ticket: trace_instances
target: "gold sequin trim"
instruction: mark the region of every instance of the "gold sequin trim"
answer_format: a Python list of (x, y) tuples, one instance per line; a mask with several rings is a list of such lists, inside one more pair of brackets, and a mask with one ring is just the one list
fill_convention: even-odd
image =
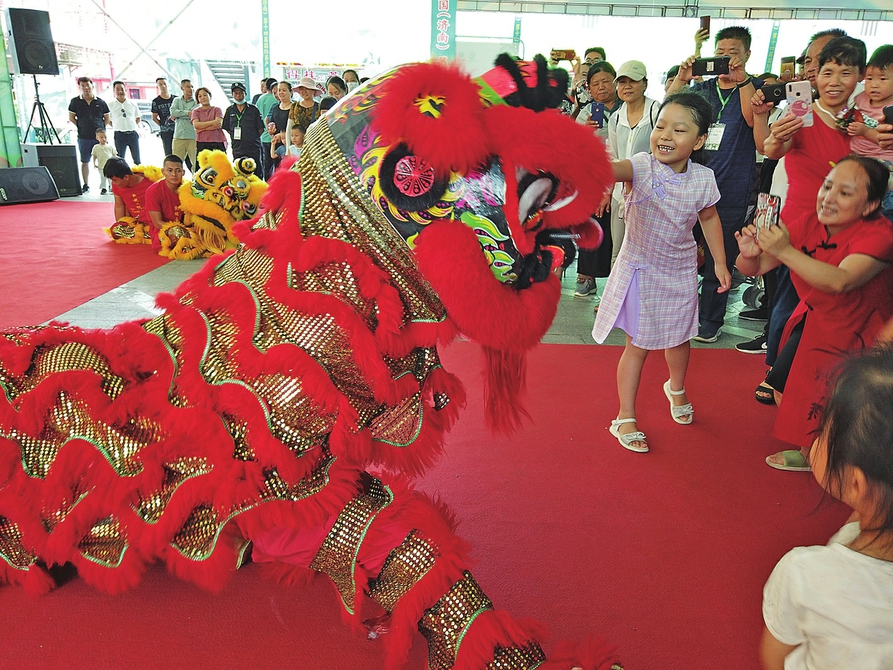
[(22, 543), (22, 537), (18, 525), (6, 517), (0, 516), (0, 557), (14, 569), (23, 570), (28, 570), (30, 566), (36, 562), (36, 556), (27, 551)]
[(440, 555), (437, 546), (418, 536), (417, 531), (413, 530), (400, 545), (390, 552), (377, 578), (370, 583), (370, 597), (377, 602), (388, 612), (393, 611), (400, 599), (413, 588), (418, 581), (428, 573)]
[(410, 318), (415, 321), (442, 322), (446, 315), (439, 298), (418, 270), (409, 247), (385, 217), (349, 165), (343, 153), (335, 140), (327, 123), (317, 123), (308, 130), (308, 139), (300, 160), (293, 168), (301, 173), (302, 185), (300, 222), (302, 233), (347, 241), (369, 257), (390, 276), (410, 312)]
[(78, 548), (84, 557), (105, 567), (114, 568), (119, 566), (127, 549), (126, 539), (121, 530), (119, 521), (113, 517), (109, 517), (96, 523), (78, 544)]
[(210, 505), (202, 505), (193, 510), (181, 529), (173, 539), (171, 545), (186, 557), (192, 560), (206, 560), (214, 550), (218, 533), (221, 525), (218, 521), (217, 514)]
[(533, 670), (541, 665), (547, 658), (538, 643), (532, 642), (522, 648), (512, 647), (508, 648), (500, 646), (495, 647), (494, 660), (485, 666), (487, 670)]
[(419, 622), (419, 629), (428, 641), (429, 655), (428, 665), (431, 670), (448, 670), (453, 667), (462, 639), (478, 615), (487, 610), (492, 609), (492, 603), (479, 587), (470, 572), (465, 571), (462, 578), (433, 606), (425, 612)]
[(7, 390), (7, 396), (11, 400), (34, 389), (43, 381), (54, 374), (71, 371), (92, 371), (102, 378), (101, 388), (113, 401), (124, 390), (124, 380), (116, 375), (112, 374), (106, 358), (102, 356), (94, 349), (84, 344), (76, 342), (68, 342), (55, 346), (42, 346), (35, 349), (29, 370), (20, 378), (5, 375), (0, 378)]
[(423, 419), (423, 410), (420, 392), (404, 399), (395, 406), (387, 407), (384, 412), (370, 421), (369, 426), (374, 440), (393, 446), (406, 447), (413, 443), (421, 431)]
[(213, 469), (205, 457), (183, 457), (172, 463), (163, 464), (163, 478), (161, 487), (156, 491), (146, 496), (140, 496), (138, 502), (133, 508), (140, 518), (147, 523), (154, 524), (158, 522), (177, 489), (188, 479), (210, 473)]
[(14, 429), (0, 430), (0, 436), (17, 441), (23, 453), (23, 465), (29, 476), (44, 478), (62, 446), (72, 439), (83, 439), (98, 448), (120, 476), (134, 476), (143, 470), (138, 458), (139, 451), (149, 444), (159, 441), (163, 433), (158, 425), (147, 419), (133, 420), (122, 427), (113, 427), (93, 419), (84, 403), (72, 397), (65, 392), (61, 392), (50, 412), (40, 437), (34, 437), (20, 432)]
[(355, 565), (360, 546), (374, 517), (394, 499), (391, 491), (378, 480), (373, 478), (367, 492), (348, 502), (340, 514), (309, 567), (314, 570), (325, 573), (333, 580), (341, 597), (343, 606), (350, 614), (354, 613), (353, 605), (357, 589), (355, 577)]

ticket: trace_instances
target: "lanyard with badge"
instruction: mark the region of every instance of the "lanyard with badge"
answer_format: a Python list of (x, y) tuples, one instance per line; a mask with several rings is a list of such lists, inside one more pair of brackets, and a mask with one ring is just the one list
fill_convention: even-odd
[(716, 81), (716, 88), (721, 107), (717, 115), (717, 121), (709, 127), (704, 149), (708, 151), (718, 151), (721, 143), (725, 128), (725, 124), (721, 123), (721, 117), (725, 107), (731, 99), (735, 89), (732, 89), (727, 98), (723, 98), (718, 79)]
[(237, 125), (233, 129), (232, 139), (235, 141), (241, 140), (242, 129), (241, 128), (241, 121), (244, 114), (244, 110), (241, 115), (237, 112), (233, 112), (237, 120)]

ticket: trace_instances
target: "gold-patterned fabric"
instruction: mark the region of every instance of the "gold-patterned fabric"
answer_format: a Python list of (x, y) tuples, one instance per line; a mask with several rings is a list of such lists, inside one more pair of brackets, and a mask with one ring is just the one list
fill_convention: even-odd
[(470, 572), (466, 572), (437, 603), (426, 611), (419, 622), (419, 629), (428, 641), (428, 665), (431, 670), (449, 670), (455, 662), (462, 640), (474, 621), (482, 612), (493, 609), (492, 603), (480, 588)]
[(370, 597), (389, 612), (393, 611), (400, 599), (409, 592), (418, 581), (427, 574), (440, 554), (437, 546), (419, 536), (418, 531), (411, 531), (401, 544), (390, 552), (379, 574), (370, 584)]
[(380, 480), (372, 478), (367, 490), (361, 495), (351, 500), (343, 509), (310, 565), (311, 569), (327, 574), (334, 582), (338, 590), (344, 607), (350, 614), (354, 614), (354, 603), (358, 587), (355, 576), (356, 562), (360, 547), (368, 529), (376, 515), (393, 501), (393, 495), (388, 487), (383, 486)]

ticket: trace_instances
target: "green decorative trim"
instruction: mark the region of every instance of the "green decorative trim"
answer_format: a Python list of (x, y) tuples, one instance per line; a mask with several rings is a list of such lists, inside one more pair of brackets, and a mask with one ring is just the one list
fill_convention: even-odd
[(465, 636), (473, 623), (479, 615), (486, 611), (492, 610), (492, 607), (484, 607), (479, 609), (472, 615), (460, 634), (457, 639), (454, 651), (454, 658), (458, 657), (460, 647)]

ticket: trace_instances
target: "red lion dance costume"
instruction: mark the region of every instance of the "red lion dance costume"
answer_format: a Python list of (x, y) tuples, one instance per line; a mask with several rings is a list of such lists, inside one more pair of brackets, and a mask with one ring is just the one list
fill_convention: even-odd
[(440, 365), (436, 348), (461, 334), (482, 344), (488, 364), (488, 414), (496, 429), (511, 430), (525, 414), (517, 399), (523, 384), (524, 352), (541, 340), (557, 310), (562, 241), (574, 235), (582, 246), (597, 246), (601, 232), (591, 219), (611, 178), (603, 146), (591, 133), (554, 110), (566, 90), (566, 73), (547, 70), (544, 61), (517, 63), (503, 55), (496, 68), (474, 82), (456, 69), (427, 63), (407, 66), (373, 79), (310, 128), (299, 162), (273, 179), (262, 216), (235, 229), (243, 243), (160, 300), (163, 316), (101, 332), (56, 325), (5, 331), (0, 339), (0, 582), (20, 584), (36, 595), (54, 586), (46, 567), (72, 563), (84, 580), (111, 594), (134, 586), (149, 561), (162, 560), (174, 574), (209, 589), (220, 589), (251, 546), (252, 558), (286, 581), (319, 571), (331, 577), (349, 618), (356, 620), (366, 595), (378, 610), (366, 626), (390, 631), (384, 638), (389, 667), (402, 665), (417, 628), (429, 642), (429, 668), (610, 668), (615, 660), (602, 644), (560, 645), (546, 661), (541, 623), (515, 620), (492, 604), (467, 570), (466, 545), (454, 534), (449, 513), (408, 485), (440, 455), (443, 438), (464, 402), (462, 386)]

